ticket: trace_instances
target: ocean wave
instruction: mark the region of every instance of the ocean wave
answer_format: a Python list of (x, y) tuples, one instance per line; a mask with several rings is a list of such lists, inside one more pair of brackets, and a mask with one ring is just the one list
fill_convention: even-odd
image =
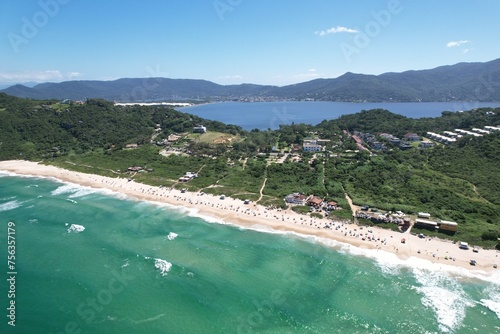
[(155, 321), (165, 316), (165, 314), (159, 314), (159, 315), (145, 319), (140, 320), (136, 320), (130, 319), (133, 324), (140, 324)]
[(167, 275), (170, 270), (172, 266), (172, 264), (171, 263), (167, 261), (162, 259), (156, 258), (155, 261), (155, 268), (159, 269), (161, 273), (163, 276)]
[(7, 177), (18, 176), (22, 176), (22, 175), (11, 172), (10, 171), (0, 170), (0, 177)]
[(67, 197), (72, 198), (82, 197), (84, 196), (95, 193), (96, 191), (95, 189), (71, 183), (67, 183), (50, 192), (52, 193), (50, 194), (54, 196), (66, 194), (71, 194)]
[(71, 224), (70, 228), (67, 229), (68, 233), (80, 233), (84, 231), (85, 229), (85, 227), (81, 225), (75, 224)]
[(130, 264), (129, 260), (128, 258), (124, 260), (124, 264), (120, 267), (122, 268), (125, 268), (129, 266)]
[(209, 216), (202, 214), (200, 214), (198, 209), (195, 209), (185, 208), (187, 212), (186, 211), (187, 216), (192, 217), (199, 218), (209, 223), (214, 223), (222, 225), (232, 225), (237, 226), (237, 225), (227, 222), (222, 219)]
[(0, 201), (7, 201), (15, 199), (17, 196), (10, 196), (8, 197), (0, 198)]
[(0, 204), (0, 212), (5, 211), (7, 211), (15, 209), (21, 207), (23, 203), (25, 203), (26, 202), (15, 200), (13, 200), (8, 202)]
[(421, 286), (413, 287), (417, 292), (422, 295), (422, 304), (427, 307), (432, 309), (436, 316), (441, 332), (447, 332), (454, 331), (460, 327), (465, 319), (467, 307), (473, 307), (474, 304), (470, 297), (466, 294), (457, 280), (446, 275), (445, 273), (416, 268), (414, 268), (413, 273), (416, 280)]
[(401, 269), (405, 268), (410, 269), (421, 269), (443, 273), (451, 277), (459, 279), (469, 279), (478, 280), (495, 284), (499, 284), (500, 280), (500, 271), (492, 272), (488, 272), (481, 270), (472, 270), (452, 265), (438, 263), (434, 263), (428, 260), (417, 257), (410, 257), (404, 260), (400, 258), (394, 253), (382, 250), (361, 248), (350, 244), (333, 239), (290, 231), (275, 230), (271, 227), (257, 224), (249, 227), (245, 227), (225, 222), (222, 224), (235, 226), (242, 230), (250, 230), (263, 233), (283, 235), (284, 236), (294, 236), (314, 243), (318, 243), (328, 247), (334, 249), (340, 253), (349, 255), (360, 256), (373, 260), (383, 273), (393, 275), (399, 274)]
[(496, 314), (499, 319), (500, 319), (500, 302), (498, 302), (486, 299), (481, 299), (480, 302), (481, 304), (489, 309)]
[[(500, 285), (490, 285), (490, 286), (486, 288), (483, 292), (487, 297), (487, 299), (482, 299), (480, 300), (480, 304), (486, 307), (497, 315), (497, 316), (500, 320)], [(500, 279), (499, 281), (496, 282), (500, 282)]]
[(171, 241), (175, 239), (175, 238), (179, 235), (173, 232), (170, 232), (167, 237), (167, 239)]

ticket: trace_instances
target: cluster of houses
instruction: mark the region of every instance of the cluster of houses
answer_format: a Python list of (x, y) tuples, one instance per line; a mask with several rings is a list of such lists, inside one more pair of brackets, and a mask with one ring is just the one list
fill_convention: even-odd
[(70, 104), (81, 105), (86, 104), (84, 103), (86, 102), (79, 100), (64, 99), (59, 102), (62, 104)]
[[(407, 149), (412, 148), (411, 142), (420, 141), (420, 135), (413, 133), (406, 133), (403, 140), (391, 134), (387, 133), (382, 133), (377, 136), (384, 139), (393, 145), (398, 147), (403, 150)], [(387, 150), (387, 147), (385, 143), (380, 141), (376, 136), (370, 133), (362, 133), (354, 130), (354, 135), (359, 138), (364, 142), (368, 144), (372, 149), (377, 150)]]
[(456, 222), (443, 220), (434, 221), (430, 219), (431, 217), (430, 213), (419, 212), (417, 218), (415, 219), (414, 226), (420, 228), (432, 230), (437, 230), (445, 232), (454, 233), (457, 231), (458, 224)]
[(311, 210), (319, 210), (317, 211), (323, 210), (327, 212), (340, 209), (337, 202), (333, 201), (326, 201), (322, 198), (318, 196), (311, 195), (307, 196), (301, 193), (294, 193), (287, 195), (284, 199), (286, 204), (303, 205), (311, 206)]
[(304, 152), (321, 152), (323, 151), (325, 147), (325, 143), (330, 142), (330, 140), (326, 139), (321, 139), (318, 137), (310, 137), (304, 139), (302, 148)]
[[(356, 213), (356, 218), (361, 218), (368, 219), (376, 223), (394, 223), (399, 225), (403, 231), (409, 228), (411, 224), (411, 219), (400, 211), (393, 213), (391, 212), (374, 214), (373, 212), (360, 211)], [(426, 212), (419, 212), (414, 222), (413, 226), (419, 228), (431, 230), (437, 230), (449, 233), (456, 233), (458, 225), (456, 222), (442, 220), (435, 221), (430, 219), (431, 215)]]
[(363, 133), (356, 131), (353, 132), (354, 134), (353, 138), (358, 139), (364, 142), (374, 150), (386, 150), (387, 148), (384, 142), (377, 139), (379, 138), (383, 138), (391, 144), (403, 150), (409, 149), (413, 147), (410, 143), (419, 141), (418, 148), (429, 148), (435, 146), (433, 141), (439, 142), (445, 144), (450, 144), (455, 142), (464, 136), (472, 136), (479, 137), (496, 131), (500, 131), (500, 126), (486, 126), (482, 129), (474, 128), (471, 130), (455, 129), (454, 132), (450, 131), (445, 131), (441, 134), (431, 132), (427, 132), (426, 136), (434, 141), (428, 140), (422, 140), (418, 134), (414, 133), (409, 133), (405, 134), (403, 140), (389, 133), (381, 133), (377, 136), (369, 133)]
[(427, 132), (427, 136), (433, 140), (445, 144), (451, 144), (455, 142), (459, 139), (465, 136), (469, 136), (480, 137), (500, 130), (500, 126), (486, 126), (482, 129), (474, 128), (471, 131), (462, 129), (456, 129), (452, 132), (453, 131), (444, 131), (440, 134), (432, 132)]
[[(400, 211), (383, 213), (371, 213), (364, 211), (359, 211), (355, 214), (357, 218), (362, 218), (370, 220), (375, 223), (393, 223), (399, 225), (404, 232), (406, 230), (410, 227), (411, 223), (410, 217), (406, 216), (407, 215)], [(372, 208), (372, 212), (376, 212), (373, 210)]]

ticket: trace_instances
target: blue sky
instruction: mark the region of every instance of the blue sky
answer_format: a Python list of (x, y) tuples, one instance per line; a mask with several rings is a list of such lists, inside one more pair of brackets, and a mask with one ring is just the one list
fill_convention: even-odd
[(375, 74), (432, 68), (462, 62), (480, 62), (489, 61), (500, 57), (500, 31), (498, 24), (499, 0), (358, 0), (129, 0), (1, 0), (0, 5), (0, 85), (9, 85), (21, 82), (56, 82), (68, 80), (111, 80), (124, 77), (159, 77), (204, 79), (223, 84), (249, 83), (283, 85), (321, 78), (333, 78), (348, 72)]

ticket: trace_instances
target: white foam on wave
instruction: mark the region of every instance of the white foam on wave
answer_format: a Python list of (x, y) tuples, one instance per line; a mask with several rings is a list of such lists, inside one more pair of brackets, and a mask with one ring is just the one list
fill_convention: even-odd
[(222, 219), (202, 214), (200, 214), (198, 208), (190, 208), (186, 207), (181, 204), (177, 205), (166, 203), (154, 201), (147, 201), (147, 203), (153, 204), (160, 207), (164, 207), (185, 216), (199, 218), (209, 223), (214, 223), (224, 225), (234, 225), (227, 222)]
[(11, 172), (10, 171), (0, 170), (0, 177), (7, 177), (18, 176), (22, 176), (22, 175)]
[(82, 197), (96, 192), (96, 190), (92, 188), (79, 185), (71, 183), (67, 183), (50, 192), (52, 193), (50, 194), (54, 196), (66, 194), (71, 194), (67, 197), (72, 198)]
[(170, 232), (167, 237), (167, 239), (171, 241), (175, 239), (175, 238), (179, 235), (173, 232)]
[(496, 284), (498, 285), (492, 285), (488, 287), (484, 290), (484, 294), (489, 297), (480, 300), (480, 304), (486, 307), (497, 315), (497, 316), (500, 320), (500, 285)]
[(25, 202), (16, 200), (13, 200), (8, 202), (0, 204), (0, 212), (12, 210), (20, 207)]
[(439, 327), (442, 332), (448, 332), (457, 330), (461, 325), (466, 315), (466, 309), (475, 305), (471, 299), (464, 291), (456, 279), (449, 276), (442, 272), (426, 270), (426, 269), (413, 268), (413, 274), (420, 286), (413, 287), (417, 292), (422, 295), (421, 301), (423, 305), (433, 310), (439, 323)]
[(271, 227), (264, 225), (257, 225), (257, 224), (250, 227), (245, 227), (237, 226), (243, 230), (251, 230), (264, 233), (284, 235), (290, 235), (329, 247), (334, 249), (340, 253), (345, 254), (370, 258), (377, 264), (383, 273), (394, 275), (400, 274), (400, 269), (405, 266), (409, 266), (408, 262), (397, 257), (396, 254), (381, 250), (360, 248), (347, 243), (328, 238), (320, 237), (312, 235), (304, 234), (292, 231), (284, 231), (272, 229)]
[(129, 266), (130, 264), (129, 260), (128, 258), (124, 260), (125, 262), (121, 267), (121, 268), (125, 268)]
[(489, 309), (496, 314), (499, 319), (500, 319), (500, 302), (498, 302), (491, 300), (485, 299), (481, 299), (480, 302), (481, 304)]
[(430, 270), (443, 273), (452, 277), (479, 280), (492, 283), (496, 283), (500, 282), (500, 271), (488, 272), (481, 270), (472, 270), (461, 267), (439, 263), (434, 263), (428, 260), (417, 257), (410, 257), (404, 260), (400, 258), (394, 253), (382, 250), (361, 248), (347, 243), (328, 238), (305, 234), (292, 231), (285, 231), (272, 229), (272, 227), (256, 224), (249, 227), (244, 227), (224, 222), (227, 224), (235, 226), (242, 230), (250, 230), (269, 234), (290, 235), (321, 244), (334, 249), (340, 253), (357, 256), (365, 257), (373, 260), (383, 273), (388, 274), (395, 275), (399, 274), (402, 268), (414, 269), (413, 268)]
[(71, 224), (70, 228), (68, 228), (68, 233), (80, 233), (84, 231), (85, 229), (85, 227), (81, 225), (75, 224)]
[(162, 259), (156, 258), (155, 261), (155, 268), (159, 269), (161, 273), (163, 276), (167, 275), (170, 270), (172, 266), (172, 264), (171, 263), (167, 261)]

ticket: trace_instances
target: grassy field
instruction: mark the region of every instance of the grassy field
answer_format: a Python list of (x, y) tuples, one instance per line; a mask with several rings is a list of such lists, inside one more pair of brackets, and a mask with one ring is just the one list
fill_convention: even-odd
[[(197, 136), (192, 136), (192, 139), (196, 141), (195, 142), (199, 143), (216, 144), (230, 144), (232, 143), (241, 141), (241, 137), (225, 133), (210, 131), (207, 132)], [(196, 135), (198, 134), (194, 134), (192, 135)]]

